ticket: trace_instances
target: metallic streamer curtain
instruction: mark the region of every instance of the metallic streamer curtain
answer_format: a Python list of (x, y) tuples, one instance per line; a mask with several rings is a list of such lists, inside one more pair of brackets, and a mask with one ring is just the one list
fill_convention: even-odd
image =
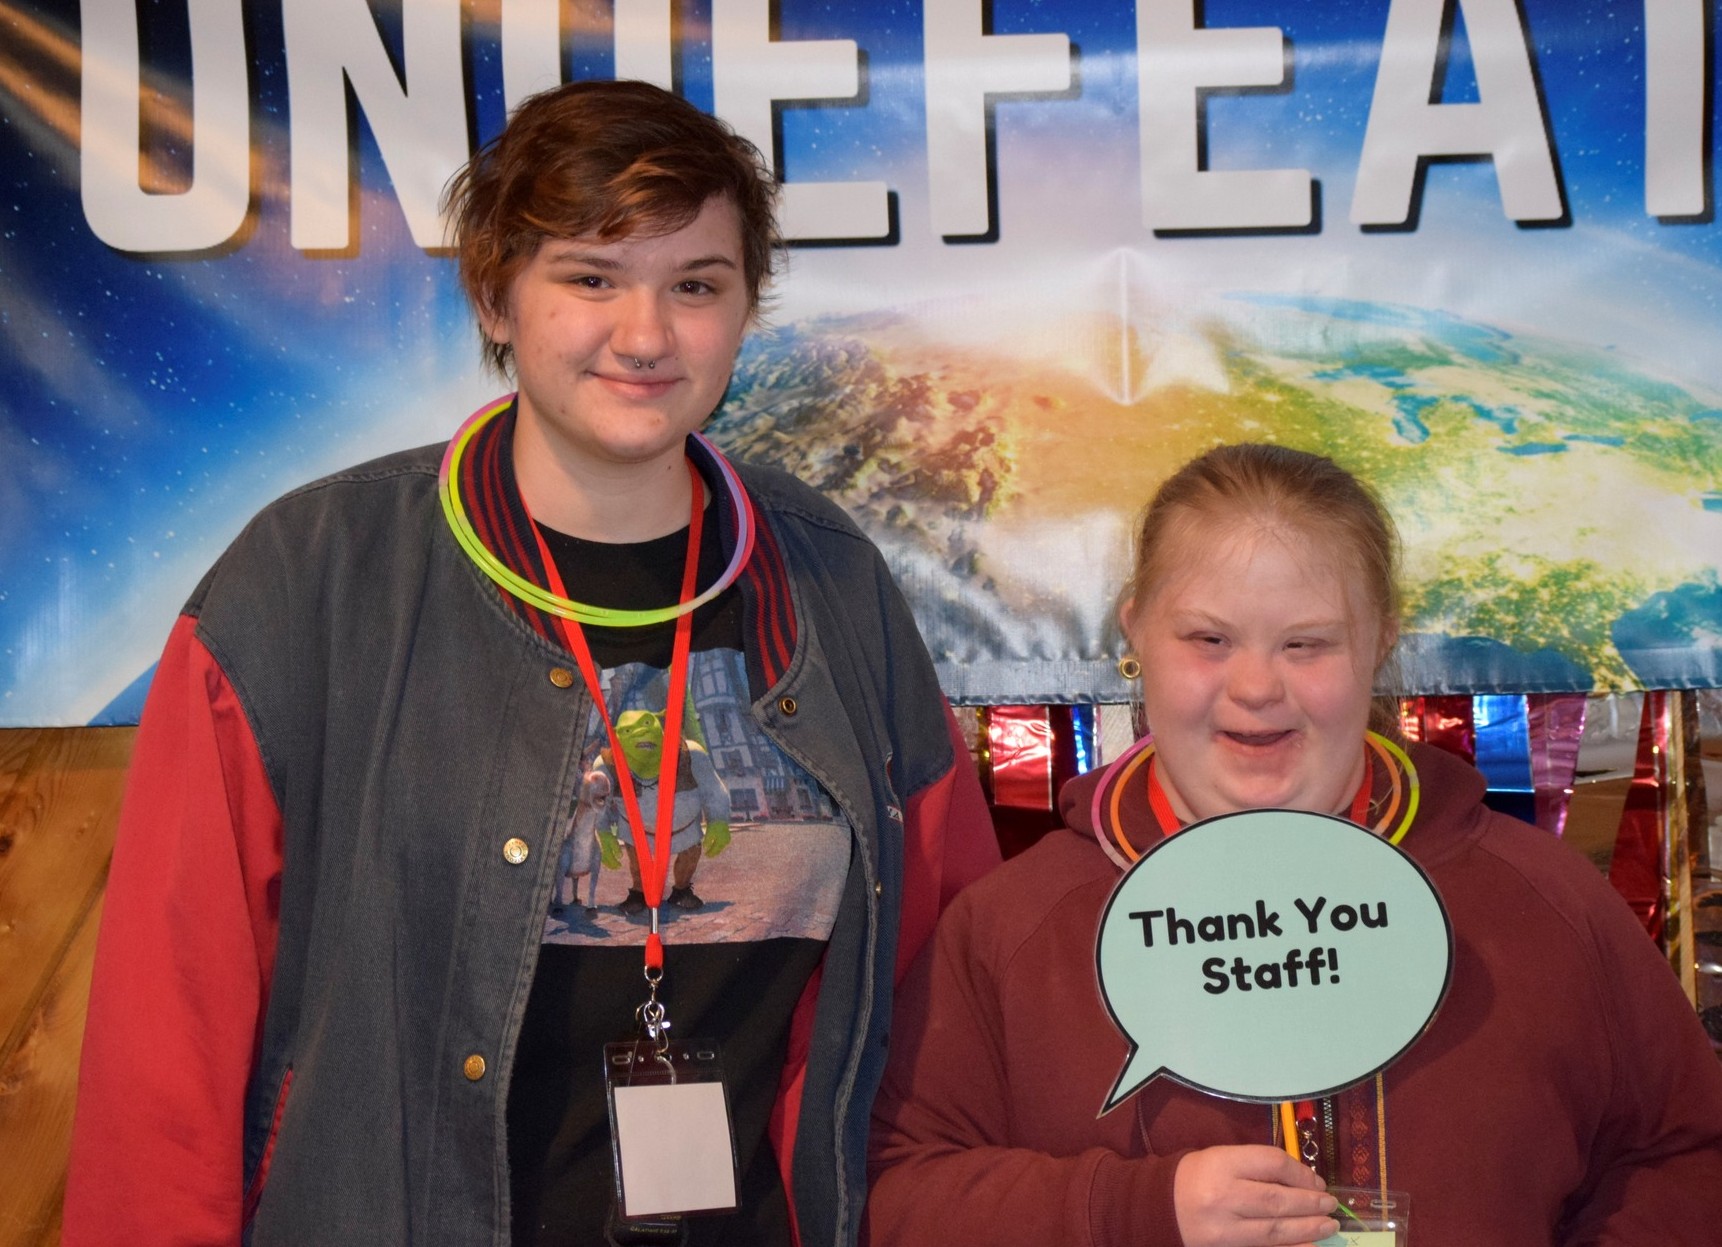
[[(1408, 697), (1399, 704), (1403, 735), (1452, 752), (1481, 768), (1490, 782), (1489, 803), (1565, 839), (1599, 867), (1664, 950), (1681, 984), (1722, 1052), (1722, 877), (1710, 848), (1710, 808), (1704, 774), (1704, 697), (1722, 706), (1716, 693), (1656, 691), (1622, 698), (1566, 694)], [(1064, 780), (1116, 756), (1140, 733), (1133, 706), (1109, 704), (1097, 706), (993, 706), (961, 710), (1007, 853), (1019, 851), (1057, 824), (1057, 793)], [(1587, 745), (1587, 721), (1602, 745)], [(1722, 760), (1722, 730), (1713, 753)]]

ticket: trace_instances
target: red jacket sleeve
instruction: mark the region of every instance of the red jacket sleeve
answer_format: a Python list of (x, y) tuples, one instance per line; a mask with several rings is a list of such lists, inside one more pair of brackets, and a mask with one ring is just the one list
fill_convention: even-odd
[(899, 985), (930, 938), (941, 913), (961, 890), (1000, 863), (1001, 855), (996, 833), (967, 744), (948, 705), (944, 709), (953, 750), (953, 766), (941, 779), (910, 798), (905, 809), (903, 889), (895, 978)]
[(282, 836), (279, 808), (241, 703), (217, 663), (196, 636), (196, 619), (180, 618), (156, 671), (137, 735), (105, 898), (82, 1055), (62, 1232), (65, 1246), (238, 1244), (243, 1225), (242, 1137), (244, 1098), (256, 1055), (276, 947)]
[[(943, 705), (953, 750), (952, 765), (938, 780), (911, 796), (905, 804), (903, 892), (894, 980), (900, 986), (917, 955), (930, 939), (939, 916), (958, 892), (1001, 861), (999, 846), (969, 750), (948, 704)], [(791, 1161), (820, 978), (817, 969), (803, 992), (792, 1018), (785, 1069), (769, 1128), (786, 1190), (792, 1190)], [(791, 1201), (791, 1233), (800, 1241)]]

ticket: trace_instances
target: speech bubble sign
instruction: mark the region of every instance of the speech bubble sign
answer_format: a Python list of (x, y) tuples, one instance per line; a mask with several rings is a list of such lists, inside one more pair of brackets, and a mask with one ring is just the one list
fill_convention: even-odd
[(1420, 866), (1394, 844), (1342, 818), (1276, 809), (1241, 812), (1196, 823), (1152, 847), (1124, 874), (1103, 911), (1095, 950), (1100, 989), (1112, 1018), (1131, 1045), (1130, 1057), (1100, 1112), (1106, 1113), (1150, 1079), (1162, 1073), (1198, 1090), (1240, 1100), (1270, 1102), (1321, 1097), (1362, 1081), (1394, 1061), (1422, 1033), (1446, 992), (1452, 965), (1451, 926), (1441, 900)]

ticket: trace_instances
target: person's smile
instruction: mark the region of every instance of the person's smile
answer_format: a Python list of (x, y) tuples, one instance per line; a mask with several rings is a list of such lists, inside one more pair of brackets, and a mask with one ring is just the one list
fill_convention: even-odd
[[(687, 522), (687, 482), (681, 466), (686, 437), (701, 426), (722, 399), (751, 315), (737, 208), (726, 198), (709, 200), (694, 219), (672, 233), (615, 238), (552, 238), (544, 241), (510, 285), (507, 307), (484, 318), (489, 337), (511, 348), (519, 394), (514, 459), (520, 487), (533, 515), (561, 531), (613, 540), (653, 538)], [(628, 499), (624, 531), (593, 532), (582, 517), (581, 498)]]
[(1141, 663), (1144, 707), (1156, 747), (1156, 771), (1174, 809), (1186, 820), (1270, 806), (1332, 813), (1348, 804), (1363, 776), (1363, 744), (1378, 653), (1358, 622), (1369, 618), (1367, 607), (1329, 563), (1312, 556), (1297, 538), (1279, 529), (1248, 525), (1186, 536), (1165, 582), (1121, 620)]

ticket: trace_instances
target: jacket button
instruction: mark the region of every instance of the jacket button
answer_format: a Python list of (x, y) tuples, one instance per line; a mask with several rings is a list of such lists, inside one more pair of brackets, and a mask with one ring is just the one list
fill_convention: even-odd
[(502, 847), (502, 855), (507, 862), (514, 865), (520, 865), (526, 861), (530, 851), (529, 846), (525, 840), (518, 838), (509, 838)]
[(462, 1068), (463, 1073), (467, 1080), (474, 1082), (480, 1081), (484, 1077), (487, 1068), (485, 1060), (481, 1054), (473, 1053), (465, 1058)]
[(882, 881), (880, 881), (875, 883), (874, 890), (876, 897), (882, 897), (884, 889)]
[(798, 710), (798, 701), (793, 697), (789, 696), (785, 696), (779, 699), (778, 707), (782, 714), (789, 716), (793, 716), (797, 714)]
[(549, 681), (556, 687), (562, 689), (570, 688), (573, 684), (575, 679), (574, 673), (566, 667), (557, 666), (550, 669), (548, 676)]

